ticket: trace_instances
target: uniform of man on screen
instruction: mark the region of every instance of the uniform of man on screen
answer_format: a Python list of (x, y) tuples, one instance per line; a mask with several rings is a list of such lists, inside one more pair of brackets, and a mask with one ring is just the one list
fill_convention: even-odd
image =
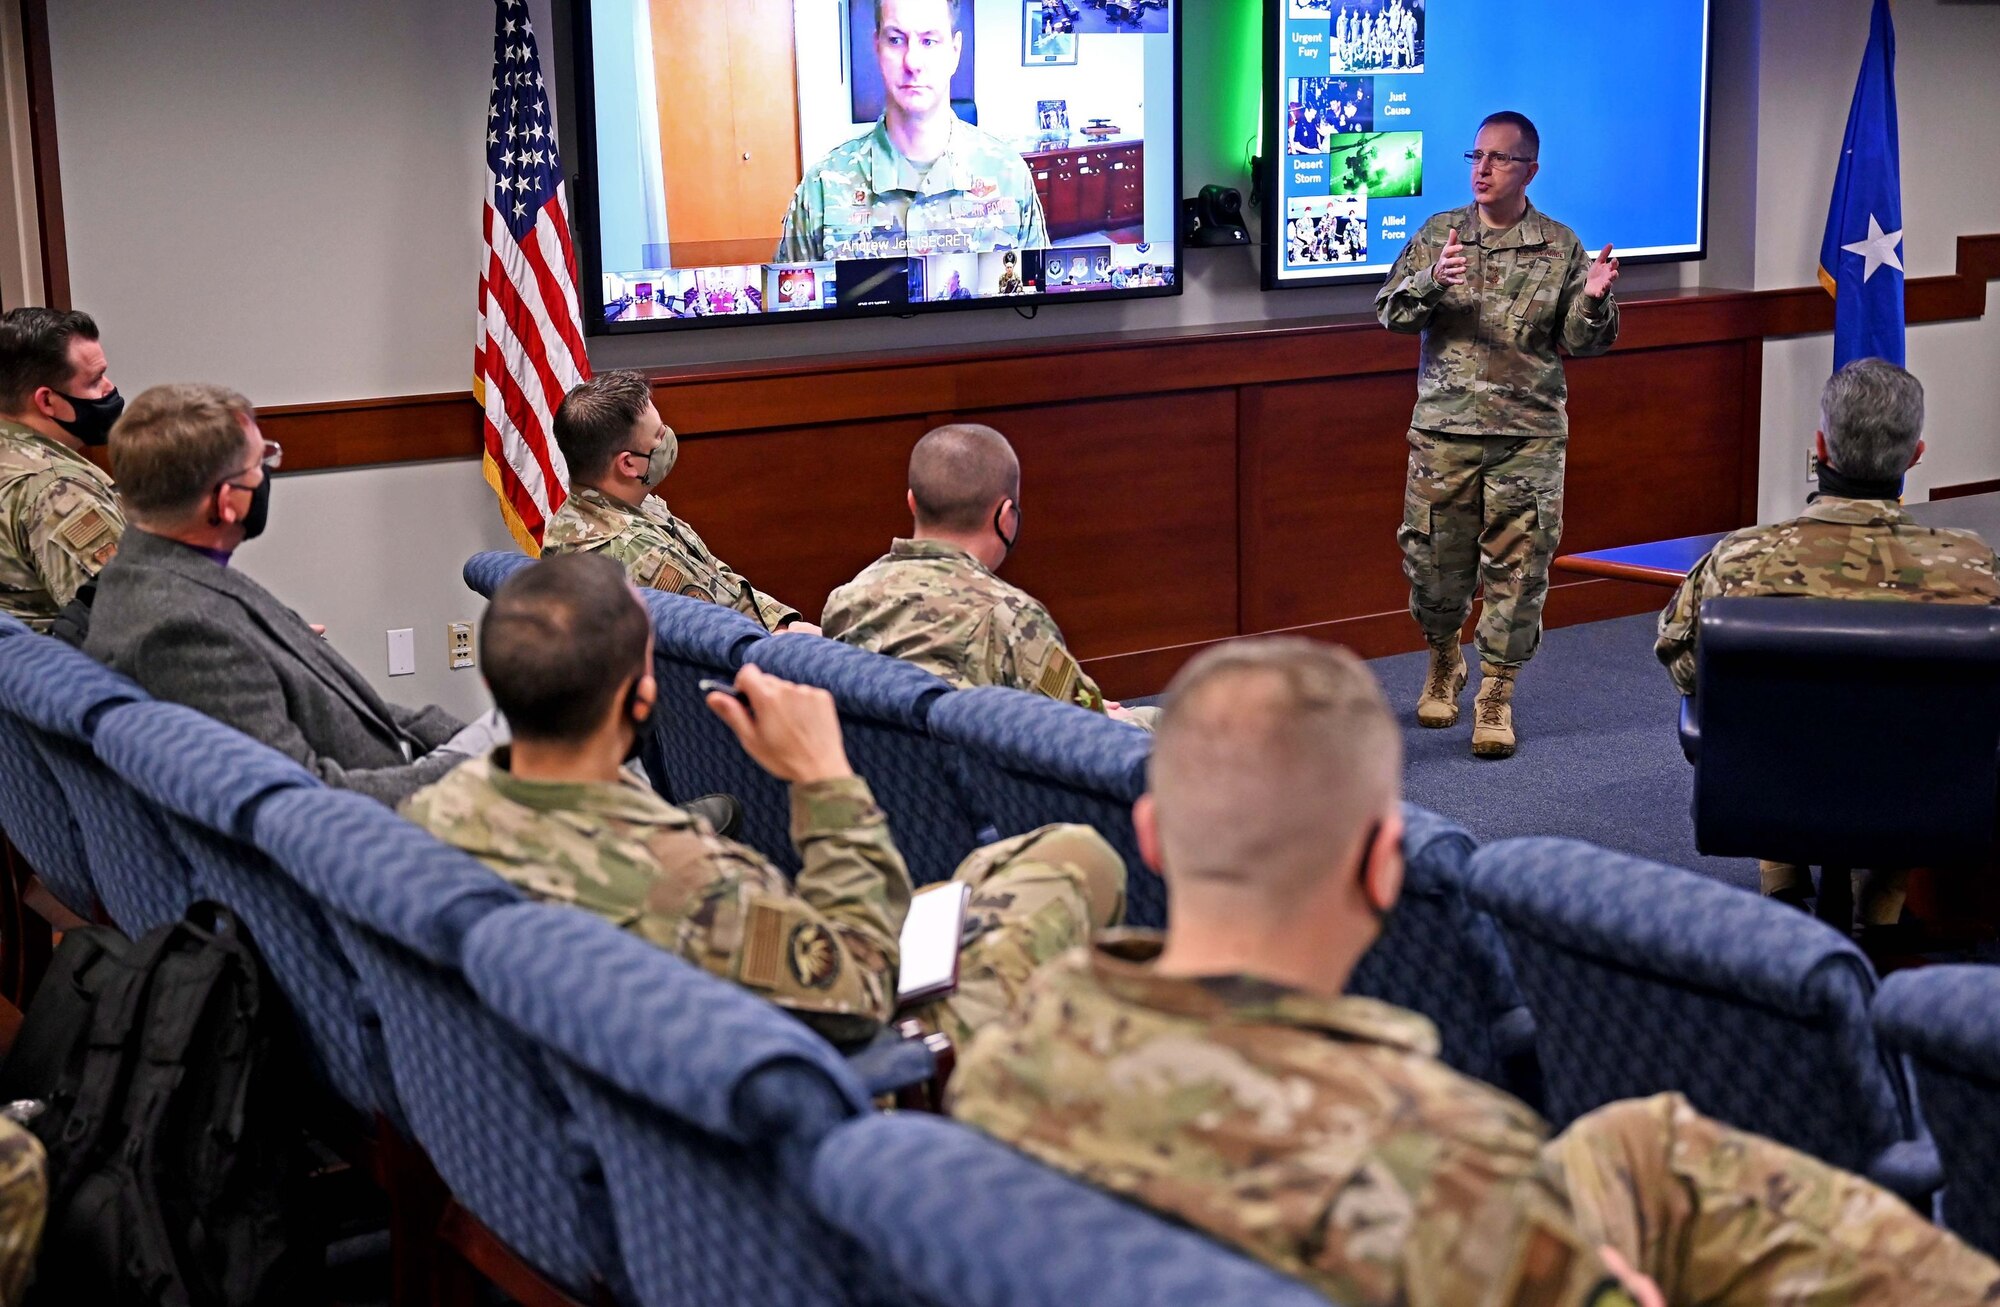
[(0, 611), (43, 633), (51, 632), (58, 616), (100, 572), (114, 554), (127, 524), (109, 476), (81, 455), (82, 448), (103, 446), (124, 405), (111, 379), (97, 326), (86, 314), (30, 307), (13, 310), (0, 319)]
[(875, 49), (887, 95), (884, 115), (869, 131), (841, 145), (807, 171), (786, 214), (775, 260), (797, 262), (1038, 248), (1049, 244), (1040, 198), (1021, 154), (1005, 141), (959, 119), (951, 104), (951, 83), (963, 50), (964, 0), (875, 0)]
[(1204, 1230), (1352, 1307), (1682, 1305), (1983, 1303), (2000, 1296), (2000, 1268), (1888, 1192), (1804, 1154), (1703, 1118), (1679, 1094), (1611, 1103), (1554, 1134), (1528, 1106), (1439, 1062), (1437, 1030), (1422, 1016), (1344, 992), (1353, 967), (1376, 940), (1402, 889), (1401, 734), (1367, 668), (1348, 651), (1297, 638), (1241, 642), (1204, 653), (1171, 686), (1134, 825), (1143, 857), (1166, 878), (1175, 909), (1164, 937), (1127, 932), (1044, 967), (1006, 1018), (982, 1031), (960, 1060), (947, 1105), (951, 1114), (1061, 1169)]
[(823, 634), (847, 644), (911, 662), (958, 687), (1001, 686), (1036, 693), (1147, 727), (1154, 711), (1110, 704), (1064, 644), (1062, 634), (1047, 609), (1030, 595), (1000, 579), (996, 572), (1016, 544), (1021, 526), (1019, 461), (1004, 435), (987, 426), (955, 423), (929, 432), (912, 451), (906, 500), (915, 521), (914, 538), (894, 540), (891, 551), (829, 596), (822, 618)]
[(1573, 356), (1601, 354), (1614, 344), (1620, 319), (1612, 290), (1620, 271), (1608, 244), (1593, 261), (1571, 230), (1531, 205), (1525, 190), (1538, 171), (1539, 135), (1525, 116), (1503, 111), (1483, 122), (1470, 153), (1475, 204), (1435, 215), (1408, 241), (1375, 300), (1378, 318), (1389, 330), (1422, 335), (1417, 403), (1412, 418), (1404, 521), (1397, 535), (1411, 589), (1411, 610), (1432, 652), (1417, 710), (1419, 725), (1443, 729), (1456, 723), (1468, 672), (1458, 642), (1475, 590), (1483, 582), (1484, 608), (1475, 638), (1482, 668), (1472, 741), (1475, 756), (1504, 759), (1517, 748), (1512, 701), (1516, 677), (1539, 647), (1549, 565), (1561, 535), (1568, 419), (1561, 349)]
[[(1853, 361), (1834, 374), (1822, 390), (1820, 427), (1814, 438), (1820, 485), (1801, 517), (1728, 535), (1694, 566), (1659, 619), (1656, 651), (1681, 694), (1695, 694), (1700, 608), (1709, 599), (1727, 596), (1774, 596), (1981, 605), (2000, 603), (1995, 551), (1974, 532), (1914, 524), (1900, 507), (1904, 473), (1922, 457), (1923, 389), (1916, 378), (1896, 364), (1873, 358)], [(1906, 872), (1890, 869), (1863, 873), (1855, 902), (1863, 930), (1894, 926), (1903, 907)], [(1765, 894), (1802, 904), (1812, 890), (1808, 871), (1791, 863), (1761, 862), (1761, 886)]]
[[(547, 558), (513, 576), (498, 590), (482, 622), (483, 671), (496, 702), (514, 725), (513, 742), (410, 799), (404, 815), (540, 898), (573, 904), (785, 1007), (836, 1042), (864, 1042), (896, 1013), (900, 934), (913, 892), (904, 862), (868, 786), (848, 765), (831, 696), (747, 668), (735, 682), (750, 709), (718, 693), (710, 701), (758, 763), (792, 787), (792, 832), (803, 866), (791, 879), (756, 852), (719, 835), (707, 821), (663, 800), (623, 768), (656, 702), (649, 621), (621, 570), (601, 556)], [(976, 851), (955, 873), (971, 890), (956, 992), (908, 1013), (963, 1046), (973, 1030), (1006, 1010), (1034, 970), (1122, 916), (1124, 863), (1102, 838), (1087, 827), (1051, 826)]]
[(570, 472), (570, 494), (544, 531), (544, 553), (600, 552), (620, 563), (635, 584), (735, 608), (773, 631), (817, 632), (796, 610), (759, 591), (710, 551), (699, 535), (654, 494), (678, 461), (678, 435), (662, 420), (645, 379), (635, 372), (605, 372), (573, 389), (558, 408), (554, 423), (556, 441)]

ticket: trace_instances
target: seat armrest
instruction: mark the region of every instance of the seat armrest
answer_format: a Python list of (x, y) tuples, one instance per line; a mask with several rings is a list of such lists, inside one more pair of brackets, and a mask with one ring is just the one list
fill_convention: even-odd
[(1679, 737), (1685, 758), (1691, 763), (1697, 763), (1700, 751), (1700, 730), (1699, 717), (1694, 696), (1690, 695), (1681, 699), (1678, 723)]
[(1926, 1214), (1932, 1210), (1934, 1197), (1943, 1186), (1944, 1176), (1936, 1146), (1930, 1138), (1897, 1142), (1884, 1149), (1868, 1166), (1866, 1177), (1901, 1197)]

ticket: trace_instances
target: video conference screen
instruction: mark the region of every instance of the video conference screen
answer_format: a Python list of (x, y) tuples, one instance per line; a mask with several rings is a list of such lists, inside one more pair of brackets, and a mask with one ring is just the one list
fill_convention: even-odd
[(1268, 36), (1263, 150), (1267, 171), (1264, 278), (1267, 289), (1382, 278), (1428, 216), (1472, 203), (1468, 153), (1484, 116), (1499, 110), (1518, 110), (1535, 122), (1541, 138), (1538, 173), (1527, 190), (1532, 204), (1573, 229), (1592, 253), (1609, 241), (1624, 261), (1699, 258), (1704, 253), (1709, 31), (1708, 0), (1515, 0), (1504, 7), (1467, 0), (1266, 0)]
[(1179, 293), (1178, 0), (590, 0), (578, 8), (586, 293), (597, 293), (590, 328), (611, 332), (751, 322)]

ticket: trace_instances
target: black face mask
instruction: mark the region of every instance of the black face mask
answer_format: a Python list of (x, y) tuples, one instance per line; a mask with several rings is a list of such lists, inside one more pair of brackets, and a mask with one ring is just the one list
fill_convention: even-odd
[(268, 519), (272, 479), (267, 471), (262, 481), (250, 492), (251, 498), (248, 510), (241, 522), (246, 540), (256, 538), (264, 532)]
[(72, 406), (75, 415), (69, 420), (55, 419), (59, 427), (86, 446), (98, 447), (106, 444), (112, 428), (124, 410), (125, 402), (115, 387), (110, 393), (100, 398), (81, 398), (54, 392)]
[(1393, 903), (1386, 909), (1377, 907), (1367, 893), (1367, 881), (1374, 847), (1381, 832), (1381, 824), (1378, 820), (1369, 830), (1363, 844), (1360, 864), (1357, 875), (1363, 890), (1363, 899), (1376, 919), (1379, 931), (1386, 928), (1398, 905)]
[(1019, 537), (1021, 523), (1019, 505), (1015, 503), (1016, 525), (1014, 534), (1010, 537), (1002, 527), (1003, 516), (1008, 503), (1013, 501), (1004, 501), (995, 508), (992, 525), (996, 535), (1002, 543), (1007, 555), (1010, 555)]
[(1814, 466), (1820, 487), (1813, 498), (1824, 496), (1849, 499), (1900, 500), (1904, 487), (1904, 479), (1900, 477), (1884, 480), (1871, 480), (1848, 477), (1832, 465), (1814, 456)]

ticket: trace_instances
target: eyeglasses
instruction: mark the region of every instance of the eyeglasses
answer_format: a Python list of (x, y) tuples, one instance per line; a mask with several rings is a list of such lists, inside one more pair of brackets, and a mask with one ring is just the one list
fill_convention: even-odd
[(1535, 162), (1534, 157), (1514, 155), (1502, 152), (1489, 152), (1474, 150), (1465, 153), (1463, 157), (1476, 167), (1485, 161), (1489, 161), (1496, 167), (1505, 167), (1514, 163), (1526, 164)]
[[(276, 470), (282, 466), (284, 452), (281, 444), (266, 440), (262, 453), (254, 466), (260, 466), (267, 470)], [(242, 476), (249, 471), (251, 467), (245, 467), (231, 474), (231, 477), (217, 484), (248, 491), (251, 487), (237, 485), (234, 478)]]

